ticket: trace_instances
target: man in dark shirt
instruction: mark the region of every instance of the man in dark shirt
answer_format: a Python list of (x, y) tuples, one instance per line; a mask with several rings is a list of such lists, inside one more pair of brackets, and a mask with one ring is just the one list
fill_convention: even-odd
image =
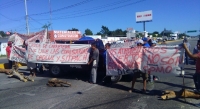
[(90, 81), (89, 82), (93, 84), (97, 83), (96, 82), (97, 73), (97, 69), (99, 60), (99, 51), (96, 47), (96, 43), (92, 43), (91, 46), (91, 51), (89, 59), (88, 66), (89, 64), (91, 68), (91, 72)]

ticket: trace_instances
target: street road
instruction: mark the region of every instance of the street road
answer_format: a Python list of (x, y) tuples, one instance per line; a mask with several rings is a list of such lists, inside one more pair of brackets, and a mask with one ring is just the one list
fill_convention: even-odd
[[(153, 84), (148, 83), (147, 87), (150, 92), (147, 94), (143, 94), (138, 92), (130, 93), (128, 91), (132, 83), (123, 79), (119, 83), (106, 86), (102, 85), (100, 81), (95, 85), (84, 82), (86, 78), (83, 71), (80, 75), (81, 75), (77, 80), (75, 75), (69, 74), (64, 75), (61, 79), (66, 80), (73, 85), (70, 87), (50, 87), (46, 86), (47, 81), (51, 77), (47, 71), (43, 74), (38, 74), (34, 82), (22, 82), (14, 78), (9, 78), (4, 74), (0, 74), (0, 108), (3, 109), (199, 109), (193, 105), (200, 102), (200, 101), (195, 99), (186, 98), (186, 102), (183, 98), (168, 100), (164, 101), (159, 99), (160, 94), (161, 96), (161, 91), (166, 90), (174, 90), (178, 91), (182, 88), (183, 80), (181, 76), (164, 76), (158, 75), (161, 79)], [(186, 65), (185, 68), (185, 88), (189, 89), (193, 89), (194, 85), (192, 78), (192, 74), (194, 74), (195, 70), (195, 65)], [(135, 88), (139, 90), (142, 89), (142, 79), (139, 79), (136, 83)], [(197, 39), (190, 39), (189, 41), (193, 48), (196, 43)], [(177, 41), (175, 42), (171, 42), (168, 44), (179, 44), (183, 41)], [(26, 75), (28, 75), (28, 72), (23, 70), (19, 70)]]

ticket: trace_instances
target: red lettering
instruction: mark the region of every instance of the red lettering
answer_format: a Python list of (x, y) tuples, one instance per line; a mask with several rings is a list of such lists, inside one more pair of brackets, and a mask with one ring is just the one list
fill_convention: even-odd
[(28, 54), (28, 59), (33, 59), (33, 54)]
[(158, 63), (160, 59), (160, 55), (159, 54), (151, 55), (151, 53), (148, 57), (148, 60), (149, 64), (157, 64)]
[[(59, 53), (59, 49), (51, 49), (50, 54), (58, 54)], [(62, 53), (62, 52), (61, 51), (61, 53)]]
[(40, 49), (39, 48), (38, 53), (41, 53), (48, 54), (48, 51), (50, 50), (46, 49)]
[(166, 47), (161, 47), (162, 52), (159, 53), (166, 53), (167, 52)]
[(47, 46), (47, 44), (43, 44), (43, 48), (46, 48)]
[(50, 61), (54, 61), (54, 56), (52, 55), (37, 55), (36, 58), (36, 60), (39, 60), (37, 61), (41, 60)]
[(88, 59), (88, 55), (90, 54), (87, 54), (82, 56), (83, 61), (86, 61)]

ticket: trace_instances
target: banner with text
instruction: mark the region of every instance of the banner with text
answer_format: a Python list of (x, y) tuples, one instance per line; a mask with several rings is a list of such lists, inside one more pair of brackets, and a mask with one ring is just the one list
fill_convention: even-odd
[(11, 60), (17, 62), (23, 63), (27, 63), (26, 53), (26, 49), (21, 47), (15, 46), (13, 46), (11, 50), (10, 59)]
[(28, 56), (28, 62), (39, 63), (60, 64), (87, 64), (89, 59), (90, 47), (90, 45), (88, 44), (55, 44), (37, 43), (29, 43), (28, 46), (28, 53), (27, 58)]
[(47, 33), (46, 30), (42, 30), (44, 31), (37, 32), (33, 34), (27, 35), (16, 33), (15, 34), (13, 37), (14, 37), (14, 42), (11, 52), (10, 58), (13, 62), (14, 61), (22, 63), (26, 63), (25, 59), (26, 60), (27, 60), (26, 57), (26, 49), (21, 46), (24, 44), (24, 40), (25, 41), (27, 45), (30, 42), (35, 42), (36, 40), (40, 40), (40, 42), (45, 42), (46, 37)]
[(153, 73), (172, 74), (180, 74), (181, 68), (182, 67), (184, 66), (183, 62), (184, 56), (184, 50), (181, 46), (175, 45), (173, 46), (157, 46), (153, 48), (134, 47), (134, 48), (127, 47), (125, 48), (114, 48), (108, 49), (107, 56), (107, 75), (123, 75), (133, 73), (134, 68), (135, 69), (139, 69), (145, 72), (146, 71)]

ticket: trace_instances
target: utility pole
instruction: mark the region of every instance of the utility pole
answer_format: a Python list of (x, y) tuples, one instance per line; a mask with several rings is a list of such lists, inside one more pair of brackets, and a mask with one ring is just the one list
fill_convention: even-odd
[(25, 15), (26, 21), (26, 27), (27, 33), (29, 36), (29, 31), (28, 18), (27, 5), (27, 4), (26, 0), (25, 1), (25, 11), (26, 17)]
[(51, 1), (49, 0), (49, 4), (50, 12), (50, 25), (52, 23), (52, 19), (51, 10)]

